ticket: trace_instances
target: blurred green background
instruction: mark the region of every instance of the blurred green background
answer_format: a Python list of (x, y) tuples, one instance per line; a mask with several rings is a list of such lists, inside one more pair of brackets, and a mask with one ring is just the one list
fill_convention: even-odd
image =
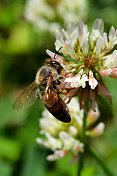
[[(0, 176), (75, 176), (78, 168), (77, 163), (70, 165), (68, 164), (71, 157), (70, 155), (56, 162), (50, 162), (46, 161), (46, 157), (50, 151), (41, 146), (37, 145), (35, 140), (39, 132), (39, 124), (38, 122), (44, 107), (40, 100), (35, 103), (32, 107), (21, 111), (12, 111), (12, 104), (15, 99), (22, 89), (32, 82), (34, 81), (37, 69), (42, 66), (44, 59), (48, 57), (45, 51), (48, 49), (55, 51), (54, 43), (55, 39), (54, 28), (55, 30), (57, 25), (58, 27), (65, 26), (68, 20), (68, 13), (71, 7), (62, 6), (65, 8), (64, 19), (63, 14), (59, 15), (60, 7), (56, 9), (63, 0), (45, 0), (46, 4), (53, 9), (51, 18), (49, 10), (44, 11), (45, 5), (42, 7), (37, 4), (32, 8), (36, 14), (30, 21), (27, 16), (31, 17), (32, 11), (25, 10), (28, 9), (28, 1), (24, 0), (4, 0), (0, 2)], [(104, 135), (92, 141), (92, 144), (97, 151), (107, 164), (112, 171), (117, 175), (117, 100), (117, 79), (110, 79), (106, 78), (104, 81), (113, 97), (113, 106), (109, 105), (108, 101), (102, 98), (102, 102), (103, 106), (100, 105), (101, 114), (100, 119), (106, 123), (106, 127)], [(95, 1), (91, 0), (72, 0), (71, 4), (75, 6), (72, 9), (70, 19), (75, 19), (83, 19), (90, 29), (95, 18), (102, 18), (105, 23), (105, 30), (108, 34), (109, 29), (112, 25), (117, 28), (117, 0), (99, 0)], [(98, 164), (87, 154), (86, 161), (82, 176), (105, 176), (104, 172)], [(46, 20), (37, 26), (37, 15), (41, 19)], [(45, 12), (38, 13), (36, 9), (42, 10)], [(79, 7), (77, 10), (77, 4), (80, 4)], [(35, 4), (33, 2), (31, 7)], [(51, 30), (49, 29), (53, 26)]]

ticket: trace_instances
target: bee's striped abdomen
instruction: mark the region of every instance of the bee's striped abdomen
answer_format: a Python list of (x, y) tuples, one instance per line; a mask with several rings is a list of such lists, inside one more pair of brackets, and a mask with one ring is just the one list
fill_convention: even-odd
[(63, 122), (70, 122), (71, 120), (71, 118), (68, 108), (61, 98), (59, 96), (57, 103), (56, 101), (56, 105), (55, 103), (52, 107), (47, 107), (46, 105), (46, 107), (53, 116), (59, 120)]

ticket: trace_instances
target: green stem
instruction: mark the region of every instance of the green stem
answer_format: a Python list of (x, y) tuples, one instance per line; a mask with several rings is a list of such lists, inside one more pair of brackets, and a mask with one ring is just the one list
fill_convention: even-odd
[(81, 172), (83, 167), (84, 157), (83, 153), (81, 153), (79, 154), (78, 167), (78, 172), (77, 176), (81, 176)]
[[(84, 164), (84, 153), (86, 151), (81, 152), (79, 155), (78, 168), (78, 172), (77, 176), (81, 176), (81, 172), (83, 168)], [(85, 111), (84, 114), (83, 123), (82, 130), (81, 139), (84, 144), (85, 144), (85, 135), (86, 123), (86, 119), (87, 115)], [(84, 149), (85, 149), (85, 148), (84, 147)]]
[(89, 152), (101, 166), (105, 172), (107, 176), (114, 176), (112, 172), (111, 174), (111, 172), (105, 164), (97, 154), (94, 150), (95, 149), (92, 149), (86, 142), (85, 144), (86, 148)]

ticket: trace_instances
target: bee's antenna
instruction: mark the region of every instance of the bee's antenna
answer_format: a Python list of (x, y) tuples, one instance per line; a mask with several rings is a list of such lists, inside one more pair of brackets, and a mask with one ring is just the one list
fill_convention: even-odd
[[(61, 46), (57, 52), (59, 52), (62, 48)], [(54, 58), (55, 60), (55, 58), (57, 54), (58, 53), (55, 53)]]

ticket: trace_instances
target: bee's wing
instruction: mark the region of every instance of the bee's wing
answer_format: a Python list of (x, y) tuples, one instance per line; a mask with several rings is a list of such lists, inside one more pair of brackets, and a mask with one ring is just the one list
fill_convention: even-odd
[(37, 84), (35, 82), (34, 80), (34, 82), (30, 84), (27, 88), (23, 90), (19, 96), (17, 97), (12, 106), (13, 109), (23, 109), (25, 107), (32, 106), (30, 105), (34, 104), (37, 99), (39, 95), (39, 88)]

